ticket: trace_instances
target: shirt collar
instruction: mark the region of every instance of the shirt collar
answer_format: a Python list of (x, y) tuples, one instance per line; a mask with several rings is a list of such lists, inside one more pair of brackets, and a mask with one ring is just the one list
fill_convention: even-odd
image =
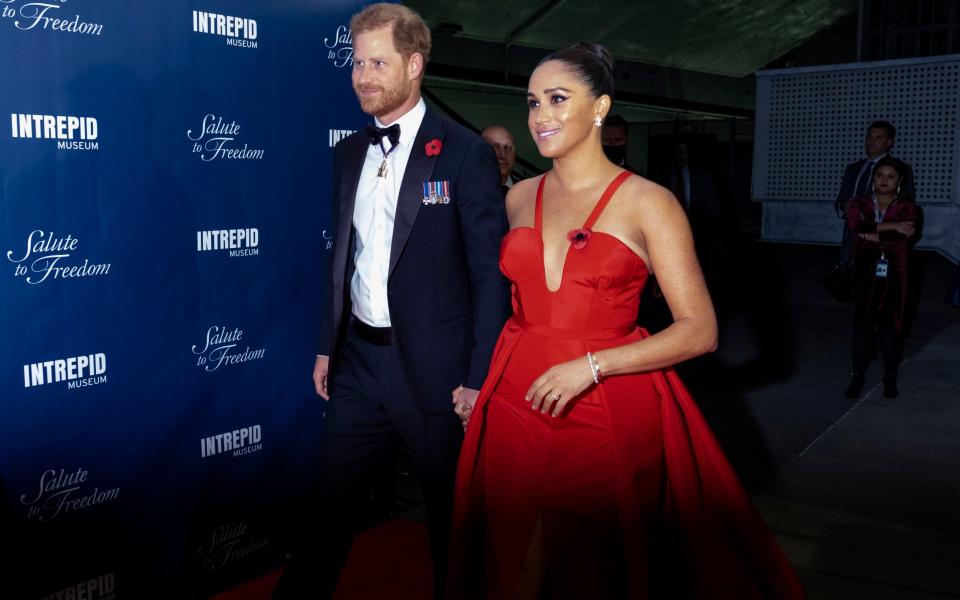
[(876, 159), (867, 158), (867, 161), (874, 164), (880, 160), (888, 156), (889, 152), (886, 152), (881, 155), (875, 158)]
[[(426, 107), (422, 96), (414, 107), (394, 122), (400, 126), (400, 134), (399, 145), (409, 148), (412, 146), (425, 114)], [(375, 121), (376, 127), (385, 127), (376, 117)]]

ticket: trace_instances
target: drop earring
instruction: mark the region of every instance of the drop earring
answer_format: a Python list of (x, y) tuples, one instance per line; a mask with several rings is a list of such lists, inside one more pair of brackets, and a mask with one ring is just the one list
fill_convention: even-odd
[(597, 116), (594, 121), (595, 126), (598, 128), (602, 127), (603, 121), (601, 117)]

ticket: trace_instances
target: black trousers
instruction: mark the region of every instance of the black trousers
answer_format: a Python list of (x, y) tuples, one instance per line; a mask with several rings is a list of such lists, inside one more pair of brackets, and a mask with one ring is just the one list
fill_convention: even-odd
[[(302, 533), (303, 538), (275, 592), (274, 598), (331, 598), (339, 575), (346, 561), (359, 520), (358, 508), (363, 506), (379, 467), (392, 458), (397, 443), (403, 443), (408, 449), (425, 504), (432, 559), (435, 598), (443, 598), (453, 491), (458, 455), (463, 436), (461, 421), (452, 410), (439, 414), (423, 414), (410, 391), (396, 347), (376, 345), (360, 338), (351, 326), (343, 348), (338, 355), (321, 440), (322, 454), (316, 505), (312, 520)], [(367, 565), (372, 574), (378, 565)]]
[(852, 257), (854, 237), (853, 233), (850, 230), (845, 219), (843, 222), (842, 239), (840, 249), (839, 263), (844, 263), (848, 264), (852, 261)]
[(883, 361), (885, 373), (896, 373), (900, 362), (902, 341), (892, 324), (880, 324), (876, 326), (865, 327), (854, 325), (851, 353), (852, 368), (854, 372), (864, 373), (875, 353), (878, 347)]

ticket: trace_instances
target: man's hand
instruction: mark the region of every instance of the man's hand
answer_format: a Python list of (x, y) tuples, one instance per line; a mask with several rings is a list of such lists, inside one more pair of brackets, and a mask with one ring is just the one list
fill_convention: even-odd
[(846, 220), (846, 209), (849, 204), (850, 200), (842, 202), (838, 201), (834, 203), (834, 209), (839, 219)]
[(464, 430), (467, 426), (474, 406), (479, 395), (479, 391), (470, 388), (466, 388), (461, 385), (452, 391), (452, 401), (455, 406), (455, 413), (462, 419)]
[(325, 400), (329, 400), (328, 381), (329, 356), (318, 355), (316, 359), (313, 374), (313, 379), (316, 393)]

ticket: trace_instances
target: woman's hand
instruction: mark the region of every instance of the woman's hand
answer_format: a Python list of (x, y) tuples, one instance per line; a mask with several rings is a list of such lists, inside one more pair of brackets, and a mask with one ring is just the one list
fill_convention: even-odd
[(911, 237), (915, 232), (915, 227), (913, 221), (905, 221), (903, 222), (895, 222), (889, 224), (893, 230), (907, 237)]
[(531, 403), (532, 410), (540, 410), (544, 413), (549, 413), (554, 417), (558, 417), (572, 400), (594, 383), (592, 371), (589, 365), (586, 354), (570, 361), (553, 366), (534, 381), (525, 395), (525, 399)]

